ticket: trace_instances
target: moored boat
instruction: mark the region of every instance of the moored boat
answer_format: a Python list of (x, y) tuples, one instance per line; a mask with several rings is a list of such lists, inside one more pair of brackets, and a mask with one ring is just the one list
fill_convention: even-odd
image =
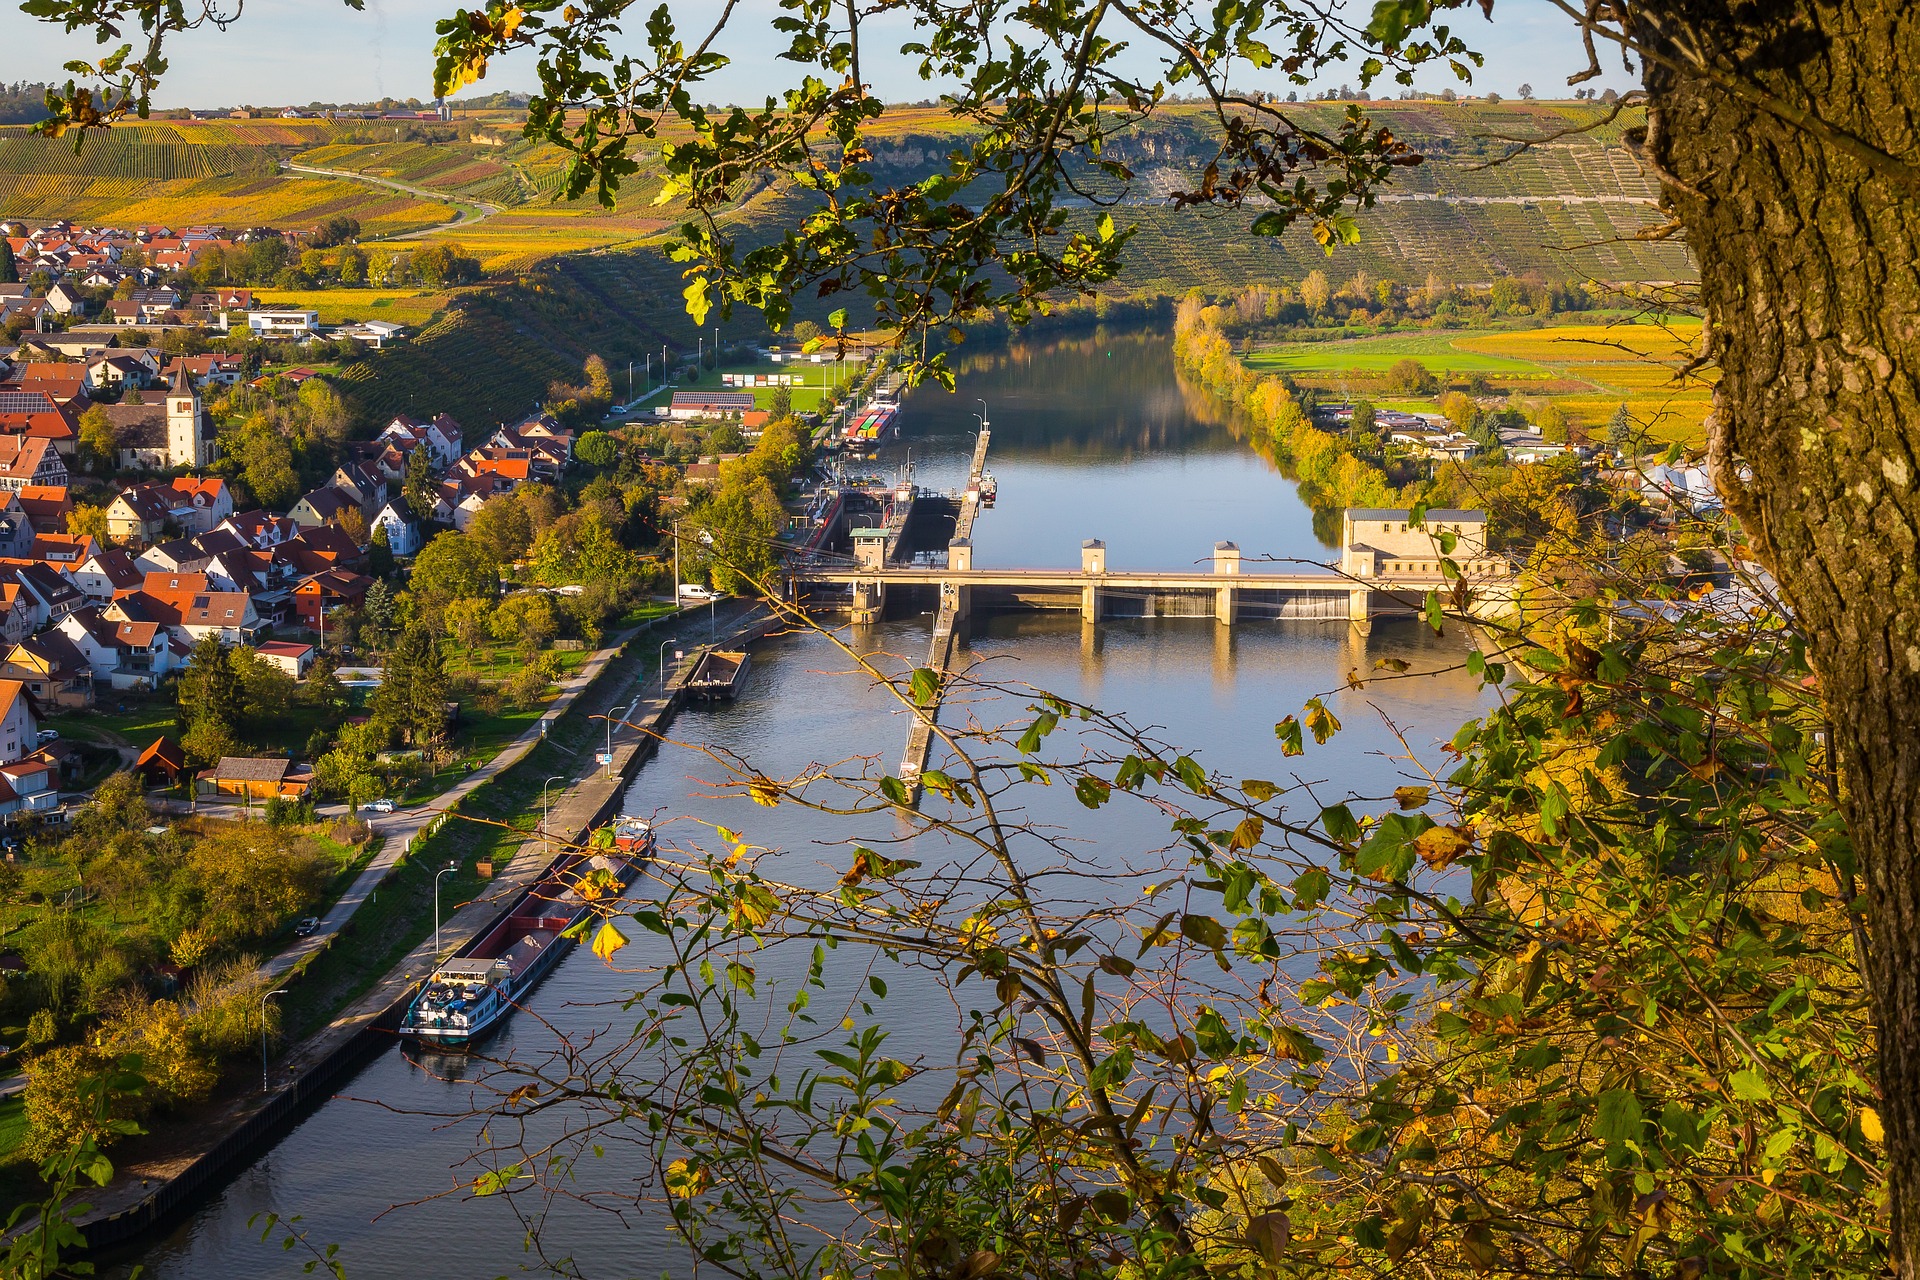
[(401, 1036), (440, 1048), (463, 1049), (498, 1024), (571, 946), (578, 928), (596, 912), (595, 904), (625, 886), (634, 876), (638, 859), (653, 851), (652, 824), (625, 819), (639, 824), (622, 847), (619, 827), (613, 833), (616, 854), (596, 853), (564, 856), (517, 900), (504, 918), (459, 954), (439, 965), (404, 1014), (399, 1028)]

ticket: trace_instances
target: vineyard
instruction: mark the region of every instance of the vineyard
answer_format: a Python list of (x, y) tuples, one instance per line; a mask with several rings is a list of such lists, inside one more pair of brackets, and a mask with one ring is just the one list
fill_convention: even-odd
[(219, 122), (128, 125), (87, 137), (77, 154), (70, 141), (40, 138), (17, 128), (0, 129), (0, 215), (33, 219), (63, 217), (82, 222), (130, 225), (183, 225), (215, 223), (238, 227), (261, 225), (301, 228), (339, 214), (354, 217), (370, 235), (402, 233), (434, 226), (453, 216), (446, 205), (346, 180), (292, 176), (279, 172), (281, 156), (319, 137), (318, 122)]
[(445, 309), (452, 297), (449, 293), (411, 289), (354, 288), (318, 290), (255, 290), (256, 300), (266, 306), (318, 311), (320, 323), (327, 325), (382, 320), (413, 326), (427, 325)]

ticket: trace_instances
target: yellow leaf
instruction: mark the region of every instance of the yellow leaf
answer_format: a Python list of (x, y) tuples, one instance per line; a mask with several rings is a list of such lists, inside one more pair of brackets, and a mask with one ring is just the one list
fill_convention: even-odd
[(592, 943), (592, 950), (602, 961), (610, 963), (613, 955), (628, 943), (628, 939), (615, 927), (611, 921), (606, 921), (596, 934)]
[(1870, 1107), (1862, 1107), (1860, 1114), (1860, 1125), (1863, 1136), (1870, 1142), (1876, 1145), (1884, 1145), (1884, 1130), (1882, 1122), (1876, 1110)]

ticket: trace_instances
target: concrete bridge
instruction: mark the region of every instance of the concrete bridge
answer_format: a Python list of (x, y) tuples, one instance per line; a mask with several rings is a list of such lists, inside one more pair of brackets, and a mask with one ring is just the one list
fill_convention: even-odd
[[(852, 621), (870, 624), (883, 616), (889, 591), (937, 588), (941, 613), (962, 621), (977, 607), (1077, 610), (1088, 623), (1109, 617), (1210, 616), (1225, 625), (1251, 619), (1293, 618), (1349, 621), (1364, 632), (1377, 609), (1404, 611), (1420, 609), (1429, 590), (1452, 591), (1452, 581), (1443, 575), (1437, 551), (1424, 560), (1393, 561), (1383, 566), (1360, 554), (1345, 554), (1336, 566), (1249, 573), (1235, 543), (1216, 543), (1211, 564), (1186, 570), (1121, 571), (1108, 569), (1105, 544), (1095, 539), (1084, 542), (1079, 570), (975, 568), (969, 539), (954, 539), (946, 567), (894, 566), (881, 559), (878, 548), (850, 566), (797, 566), (791, 571), (796, 585), (845, 585), (852, 589)], [(1511, 569), (1503, 558), (1482, 556), (1455, 559), (1475, 601), (1504, 604), (1510, 599)]]

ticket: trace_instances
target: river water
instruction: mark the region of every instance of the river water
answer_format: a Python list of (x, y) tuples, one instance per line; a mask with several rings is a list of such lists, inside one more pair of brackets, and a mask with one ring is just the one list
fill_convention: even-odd
[[(894, 469), (912, 460), (919, 483), (951, 487), (963, 477), (980, 398), (987, 400), (999, 502), (975, 524), (977, 566), (1077, 566), (1082, 539), (1103, 538), (1112, 569), (1171, 568), (1206, 561), (1216, 540), (1233, 539), (1248, 557), (1329, 559), (1291, 482), (1237, 439), (1215, 404), (1179, 383), (1162, 334), (1102, 334), (1031, 343), (962, 358), (958, 393), (915, 392), (903, 412), (904, 438), (870, 466)], [(1075, 614), (1012, 614), (978, 619), (963, 658), (982, 679), (1052, 690), (1117, 711), (1226, 773), (1319, 783), (1319, 800), (1385, 794), (1400, 780), (1406, 748), (1426, 753), (1485, 705), (1476, 682), (1460, 671), (1466, 638), (1432, 635), (1412, 619), (1378, 620), (1367, 638), (1340, 622), (1245, 622), (1229, 629), (1204, 618), (1114, 620), (1084, 632)], [(525, 1244), (525, 1225), (503, 1201), (451, 1194), (477, 1176), (478, 1124), (432, 1119), (473, 1105), (476, 1067), (440, 1058), (427, 1071), (395, 1050), (376, 1054), (325, 1103), (149, 1250), (141, 1260), (150, 1278), (295, 1277), (309, 1255), (261, 1241), (254, 1214), (300, 1215), (312, 1241), (337, 1244), (350, 1277), (477, 1278), (546, 1270)], [(796, 633), (759, 644), (747, 689), (735, 704), (682, 714), (672, 746), (644, 768), (630, 790), (626, 811), (680, 817), (668, 834), (691, 843), (717, 823), (779, 852), (785, 879), (819, 881), (845, 868), (849, 823), (713, 794), (721, 769), (693, 746), (737, 755), (773, 777), (870, 756), (877, 771), (893, 771), (906, 735), (906, 717), (823, 636)], [(619, 1217), (563, 1200), (547, 1207), (546, 1241), (566, 1273), (597, 1277), (688, 1275), (685, 1257), (651, 1208)], [(488, 1044), (490, 1056), (540, 1056), (561, 1036), (631, 1028), (617, 1004), (629, 981), (582, 948), (564, 959), (519, 1015)], [(1091, 816), (1062, 794), (1032, 800), (1031, 819), (1068, 829), (1093, 861), (1119, 866), (1166, 840), (1112, 809)], [(908, 979), (897, 984), (885, 1013), (898, 1038), (891, 1051), (934, 1052), (953, 1035), (953, 1008)], [(1322, 693), (1347, 729), (1300, 760), (1281, 760), (1272, 725)], [(929, 621), (921, 615), (841, 635), (885, 667), (916, 663), (925, 653)], [(1427, 676), (1346, 689), (1347, 672), (1371, 672), (1379, 658), (1402, 659)], [(1018, 712), (1018, 694), (1006, 693), (951, 714), (995, 720)], [(635, 1171), (616, 1154), (586, 1178), (613, 1192)]]

